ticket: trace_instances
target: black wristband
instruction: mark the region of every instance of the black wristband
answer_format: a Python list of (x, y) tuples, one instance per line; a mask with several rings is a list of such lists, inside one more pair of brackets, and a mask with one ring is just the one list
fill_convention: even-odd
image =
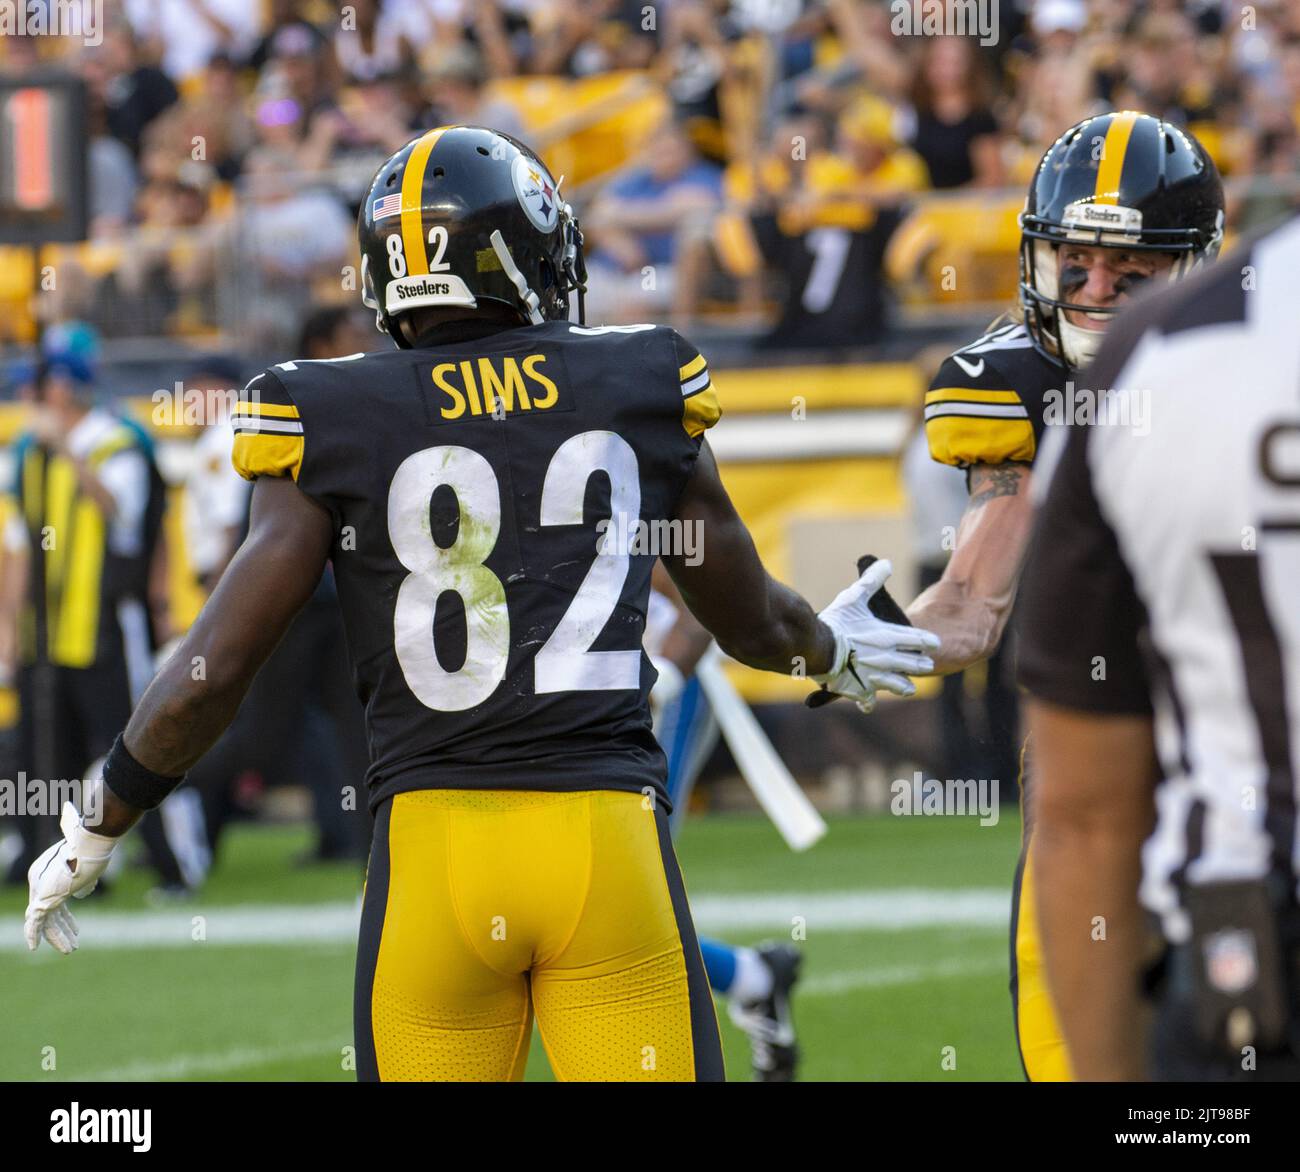
[(184, 776), (168, 777), (153, 772), (135, 760), (125, 746), (123, 737), (120, 733), (104, 761), (103, 782), (112, 793), (128, 805), (144, 810), (154, 809), (184, 780)]

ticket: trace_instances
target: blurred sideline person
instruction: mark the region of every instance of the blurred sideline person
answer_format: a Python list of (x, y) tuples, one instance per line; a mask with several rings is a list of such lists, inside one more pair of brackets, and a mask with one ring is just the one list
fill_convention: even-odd
[[(925, 398), (926, 431), (933, 459), (965, 469), (970, 499), (957, 531), (955, 550), (940, 579), (907, 607), (910, 620), (941, 635), (935, 672), (945, 674), (965, 669), (994, 654), (1011, 613), (1031, 524), (1030, 473), (1047, 425), (1081, 410), (1075, 391), (1091, 394), (1076, 374), (1094, 357), (1108, 324), (1145, 285), (1176, 280), (1215, 257), (1221, 242), (1224, 204), (1221, 180), (1205, 149), (1185, 131), (1144, 114), (1124, 110), (1091, 117), (1070, 128), (1049, 148), (1033, 176), (1022, 216), (1020, 303), (1017, 311), (945, 361)], [(1012, 1003), (1019, 1050), (1026, 1077), (1034, 1081), (1069, 1079), (1069, 1061), (1045, 984), (1032, 900), (1033, 804), (1023, 799), (1032, 777), (1032, 746), (1027, 743), (1021, 764), (1022, 844), (1012, 902)]]
[[(527, 1060), (533, 1012), (557, 1078), (708, 1082), (724, 1077), (716, 1020), (669, 831), (664, 756), (654, 741), (647, 699), (655, 674), (641, 643), (654, 557), (636, 542), (640, 522), (681, 520), (709, 533), (703, 561), (665, 560), (685, 601), (728, 653), (755, 667), (787, 673), (799, 656), (820, 685), (870, 711), (880, 688), (911, 695), (909, 672), (929, 670), (930, 633), (877, 619), (868, 606), (889, 573), (879, 562), (817, 616), (805, 600), (768, 576), (722, 485), (704, 435), (721, 414), (704, 357), (673, 330), (649, 325), (607, 329), (568, 324), (570, 292), (583, 296), (582, 233), (544, 163), (524, 145), (483, 127), (437, 127), (407, 144), (376, 173), (359, 224), (364, 296), (398, 349), (336, 361), (279, 363), (250, 382), (236, 417), (235, 465), (255, 483), (250, 535), (103, 765), (103, 817), (93, 830), (66, 806), (63, 840), (32, 866), (27, 943), (74, 950), (77, 932), (67, 898), (93, 887), (120, 834), (171, 791), (228, 724), (257, 671), (334, 558), (358, 692), (366, 704), (375, 828), (360, 929), (355, 1004), (357, 1070), (361, 1080), (520, 1080)], [(211, 665), (198, 681), (185, 666), (198, 653)]]
[(839, 120), (834, 149), (814, 151), (792, 169), (793, 184), (782, 196), (774, 214), (752, 216), (749, 228), (768, 268), (785, 277), (777, 322), (758, 344), (767, 349), (802, 349), (858, 347), (880, 342), (888, 325), (888, 301), (884, 271), (884, 253), (909, 201), (930, 185), (925, 165), (916, 154), (896, 139), (889, 105), (877, 99), (865, 99), (852, 105)]
[[(1113, 394), (1150, 396), (1150, 431), (1102, 421), (1068, 430), (1048, 482), (1025, 572), (1020, 676), (1028, 690), (1036, 759), (1036, 887), (1049, 981), (1078, 1078), (1300, 1081), (1300, 914), (1296, 819), (1300, 753), (1300, 346), (1295, 327), (1300, 297), (1300, 220), (1293, 219), (1182, 287), (1144, 303), (1110, 332), (1090, 377)], [(1144, 908), (1158, 922), (1166, 953), (1153, 967)], [(1140, 994), (1153, 988), (1156, 1014), (1148, 1042)], [(1227, 386), (1243, 388), (1223, 410)]]
[(309, 311), (302, 322), (297, 341), (297, 353), (307, 359), (322, 360), (347, 356), (376, 349), (373, 331), (368, 331), (360, 311), (352, 306), (326, 306)]
[[(211, 850), (217, 853), (227, 824), (241, 814), (241, 782), (251, 774), (264, 786), (297, 783), (310, 791), (315, 840), (297, 863), (363, 862), (371, 828), (362, 793), (367, 761), (363, 713), (358, 704), (347, 667), (347, 651), (333, 571), (327, 566), (316, 589), (250, 688), (249, 697), (228, 731), (190, 773), (191, 781), (203, 795)], [(220, 551), (217, 578), (242, 541), (249, 526), (250, 485), (232, 466), (233, 427), (228, 419), (208, 429), (213, 459), (220, 453), (222, 468), (207, 473), (206, 462), (195, 470), (212, 481), (210, 515), (221, 523), (234, 516), (234, 527), (221, 532), (230, 544), (212, 543)], [(302, 323), (295, 352), (314, 361), (360, 353), (371, 345), (371, 338), (358, 330), (356, 310), (340, 306), (310, 310)], [(207, 594), (216, 586), (216, 578), (210, 577)]]
[(655, 131), (640, 154), (644, 161), (628, 168), (608, 183), (593, 201), (587, 215), (592, 250), (590, 270), (591, 285), (606, 307), (606, 319), (612, 322), (638, 322), (646, 316), (665, 314), (676, 304), (677, 264), (692, 242), (706, 235), (722, 193), (721, 170), (698, 155), (684, 126), (668, 120)]
[(192, 448), (192, 467), (186, 479), (184, 530), (189, 562), (205, 597), (211, 593), (237, 547), (247, 511), (249, 487), (232, 466), (230, 459), (234, 435), (230, 419), (231, 399), (243, 385), (238, 364), (223, 356), (213, 355), (201, 359), (184, 384), (188, 393), (199, 392), (204, 395), (204, 427)]
[(859, 347), (879, 340), (886, 325), (886, 293), (883, 272), (884, 251), (907, 203), (930, 185), (923, 162), (896, 138), (889, 104), (866, 97), (851, 104), (836, 123), (834, 144), (826, 144), (824, 121), (807, 113), (792, 113), (778, 121), (760, 147), (732, 161), (723, 174), (723, 201), (705, 234), (684, 239), (673, 306), (679, 320), (688, 321), (696, 311), (714, 261), (737, 282), (741, 313), (755, 317), (762, 315), (765, 277), (775, 277), (779, 293), (776, 321), (757, 344), (766, 349)]
[[(15, 446), (14, 515), (6, 531), (8, 598), (20, 605), (3, 617), (17, 628), (20, 764), (30, 777), (46, 781), (87, 778), (93, 763), (110, 749), (118, 725), (126, 720), (152, 677), (154, 644), (148, 609), (151, 570), (164, 506), (161, 481), (142, 431), (94, 402), (96, 340), (85, 328), (70, 326), (56, 328), (31, 382), (32, 422)], [(206, 868), (200, 806), (192, 790), (182, 790), (142, 823), (141, 834), (164, 893), (182, 892), (201, 884)], [(18, 819), (24, 847), (9, 877), (16, 881), (54, 835), (55, 817)]]
[[(649, 696), (656, 738), (666, 757), (668, 794), (672, 807), (670, 826), (674, 839), (685, 819), (696, 780), (718, 742), (721, 729), (694, 670), (714, 640), (690, 613), (661, 562), (654, 567), (643, 644), (659, 676)], [(793, 1082), (799, 1057), (791, 1009), (792, 990), (799, 977), (801, 954), (791, 945), (769, 941), (756, 947), (734, 946), (714, 938), (700, 937), (699, 944), (707, 979), (715, 993), (727, 998), (730, 1016), (750, 1041), (753, 1078), (761, 1082)]]

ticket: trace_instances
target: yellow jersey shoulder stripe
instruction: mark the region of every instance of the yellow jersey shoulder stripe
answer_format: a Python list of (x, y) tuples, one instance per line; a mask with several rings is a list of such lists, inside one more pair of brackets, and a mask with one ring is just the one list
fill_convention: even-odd
[(706, 361), (703, 354), (698, 354), (684, 365), (680, 366), (679, 373), (680, 380), (684, 383), (704, 369), (706, 365)]
[(925, 394), (925, 405), (951, 401), (997, 403), (1021, 403), (1020, 396), (1013, 390), (975, 388), (962, 386), (934, 388)]

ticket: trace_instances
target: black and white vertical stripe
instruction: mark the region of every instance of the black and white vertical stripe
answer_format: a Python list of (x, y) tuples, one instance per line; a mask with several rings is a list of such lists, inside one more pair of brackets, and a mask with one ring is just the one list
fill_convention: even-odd
[[(1148, 615), (1157, 744), (1165, 779), (1157, 794), (1157, 827), (1144, 848), (1142, 898), (1162, 919), (1169, 939), (1183, 942), (1190, 931), (1180, 896), (1185, 885), (1282, 874), (1295, 886), (1300, 873), (1297, 782), (1300, 773), (1300, 441), (1292, 477), (1271, 469), (1261, 441), (1278, 423), (1300, 425), (1300, 335), (1294, 327), (1300, 299), (1300, 220), (1256, 243), (1248, 255), (1224, 260), (1192, 299), (1183, 299), (1135, 344), (1114, 383), (1150, 395), (1150, 430), (1098, 425), (1088, 437), (1089, 481)], [(1243, 289), (1242, 264), (1253, 268), (1253, 289)]]

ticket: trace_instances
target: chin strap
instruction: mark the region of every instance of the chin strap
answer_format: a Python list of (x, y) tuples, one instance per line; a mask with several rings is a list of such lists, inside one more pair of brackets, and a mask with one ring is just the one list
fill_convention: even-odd
[(1065, 310), (1057, 310), (1057, 329), (1065, 359), (1076, 370), (1081, 370), (1095, 359), (1105, 332), (1085, 329), (1065, 320)]
[(540, 303), (538, 296), (528, 285), (526, 279), (514, 261), (499, 229), (495, 229), (491, 234), (489, 239), (507, 277), (514, 285), (532, 324), (542, 324), (545, 320), (539, 309)]

